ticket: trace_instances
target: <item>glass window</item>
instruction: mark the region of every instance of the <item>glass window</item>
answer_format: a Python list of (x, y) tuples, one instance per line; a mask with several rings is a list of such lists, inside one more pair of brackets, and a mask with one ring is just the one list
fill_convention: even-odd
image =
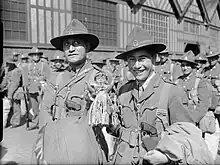
[[(3, 23), (4, 32), (4, 36), (3, 39), (8, 40), (12, 40), (25, 41), (28, 39), (27, 20), (27, 16), (26, 18), (27, 13), (26, 8), (26, 0), (21, 0), (17, 1), (11, 0), (2, 0), (1, 2), (3, 7), (0, 8), (0, 12), (2, 13), (0, 18)], [(32, 3), (36, 2), (32, 0), (31, 3)]]
[(199, 34), (200, 32), (200, 25), (194, 22), (187, 21), (185, 20), (183, 25), (184, 27), (183, 31), (184, 29), (184, 31), (196, 34)]
[(151, 35), (153, 38), (155, 42), (164, 42), (162, 43), (167, 44), (168, 42), (168, 37), (167, 39), (168, 34), (166, 33), (168, 33), (167, 28), (168, 30), (168, 22), (167, 24), (168, 19), (167, 18), (168, 16), (162, 14), (149, 11), (143, 9), (142, 16), (143, 28), (147, 29), (147, 30)]
[[(116, 15), (116, 4), (112, 2), (107, 1), (91, 0), (76, 0), (72, 1), (72, 18), (74, 18), (78, 19), (87, 27), (89, 32), (95, 34), (99, 37), (100, 41), (100, 45), (107, 46), (116, 46), (117, 42), (117, 30), (116, 32), (117, 27), (116, 22), (117, 22)], [(97, 28), (92, 28), (95, 27)]]

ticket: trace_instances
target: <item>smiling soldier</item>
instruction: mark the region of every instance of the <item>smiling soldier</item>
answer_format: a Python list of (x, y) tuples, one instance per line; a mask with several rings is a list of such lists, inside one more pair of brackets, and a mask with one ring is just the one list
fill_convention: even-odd
[(212, 162), (210, 154), (207, 150), (205, 143), (201, 135), (201, 131), (196, 127), (190, 111), (184, 107), (181, 101), (182, 93), (181, 88), (162, 79), (159, 74), (154, 71), (156, 59), (156, 54), (164, 50), (167, 47), (161, 43), (155, 43), (146, 30), (136, 26), (132, 31), (128, 37), (128, 41), (125, 52), (115, 57), (124, 60), (128, 62), (128, 66), (135, 79), (130, 81), (121, 87), (119, 93), (119, 101), (121, 105), (121, 114), (122, 122), (116, 127), (109, 127), (107, 130), (114, 135), (120, 137), (120, 139), (113, 164), (170, 164), (175, 163), (190, 164)]

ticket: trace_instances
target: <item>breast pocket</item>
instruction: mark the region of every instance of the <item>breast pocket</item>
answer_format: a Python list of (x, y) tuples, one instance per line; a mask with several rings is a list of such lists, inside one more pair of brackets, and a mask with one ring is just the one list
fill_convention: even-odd
[(141, 109), (141, 117), (140, 122), (145, 122), (149, 124), (154, 126), (155, 124), (156, 117), (156, 113), (158, 108), (158, 103), (154, 103), (156, 104), (146, 104), (141, 107), (142, 111)]

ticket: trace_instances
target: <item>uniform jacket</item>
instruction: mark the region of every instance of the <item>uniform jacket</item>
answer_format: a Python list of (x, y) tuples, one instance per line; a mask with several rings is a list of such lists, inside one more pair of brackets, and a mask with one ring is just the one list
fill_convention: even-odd
[(216, 85), (215, 86), (215, 82), (216, 78), (218, 81), (220, 78), (220, 64), (218, 61), (217, 64), (213, 67), (210, 66), (205, 68), (204, 71), (205, 69), (204, 77), (211, 83), (212, 87), (212, 109), (215, 109), (217, 105), (219, 108), (220, 104), (220, 95)]
[[(146, 123), (147, 127), (143, 129), (150, 135), (158, 136), (156, 125), (157, 114), (158, 105), (162, 87), (167, 84), (157, 73), (151, 80), (141, 97), (138, 96), (138, 87), (135, 81), (130, 81), (121, 87), (119, 94), (119, 101), (121, 105), (121, 112), (122, 124), (117, 131), (120, 132), (122, 141), (119, 145), (119, 149), (118, 151), (119, 155), (122, 155), (122, 159), (119, 163), (126, 164), (130, 163), (134, 159), (138, 157), (137, 153), (133, 155), (135, 148), (131, 148), (127, 145), (130, 144), (131, 147), (132, 131), (133, 133), (137, 132), (140, 128), (141, 123)], [(163, 102), (166, 102), (165, 108), (166, 108), (169, 115), (168, 116), (169, 125), (179, 121), (186, 122), (194, 123), (192, 117), (191, 112), (184, 108), (181, 98), (183, 93), (180, 88), (172, 84), (168, 84), (171, 85), (167, 96)], [(145, 150), (141, 149), (143, 150), (138, 153), (142, 156), (145, 152)], [(139, 113), (139, 119), (135, 116)]]
[(8, 98), (10, 99), (14, 98), (12, 99), (23, 99), (23, 91), (21, 87), (22, 87), (22, 73), (20, 68), (16, 68), (12, 71), (11, 80), (11, 81), (9, 85), (8, 92)]
[(205, 77), (209, 78), (218, 79), (220, 78), (220, 64), (218, 61), (217, 64), (214, 66), (213, 67), (209, 66), (204, 69), (205, 73)]
[(190, 76), (184, 77), (186, 76), (180, 76), (178, 79), (178, 85), (180, 85), (184, 89), (186, 96), (187, 97), (183, 98), (183, 104), (193, 112), (193, 117), (195, 122), (198, 123), (208, 110), (211, 105), (211, 92), (208, 88), (208, 83), (205, 79), (201, 78), (200, 78), (197, 89), (195, 89), (195, 82), (197, 78), (196, 73), (197, 72), (193, 72)]
[[(89, 83), (92, 80), (91, 75), (95, 70), (91, 63), (87, 61), (84, 65), (77, 74), (76, 74), (72, 72), (66, 71), (59, 75), (57, 79), (57, 86), (58, 90), (57, 90), (54, 103), (56, 103), (55, 109), (55, 118), (60, 119), (65, 118), (69, 116), (80, 116), (86, 113), (88, 109), (90, 104), (86, 99), (86, 86), (87, 88), (86, 81)], [(70, 87), (69, 88), (67, 84), (70, 82), (72, 82)]]
[(29, 91), (29, 93), (39, 93), (41, 90), (41, 81), (45, 81), (48, 78), (50, 69), (49, 70), (49, 65), (45, 62), (40, 60), (39, 62), (35, 63), (33, 62), (28, 65), (28, 83), (27, 87)]
[(169, 79), (174, 81), (180, 76), (182, 71), (181, 72), (181, 67), (177, 64), (172, 63), (172, 62), (169, 58), (164, 64), (156, 66), (156, 73), (157, 71), (160, 75), (166, 79)]

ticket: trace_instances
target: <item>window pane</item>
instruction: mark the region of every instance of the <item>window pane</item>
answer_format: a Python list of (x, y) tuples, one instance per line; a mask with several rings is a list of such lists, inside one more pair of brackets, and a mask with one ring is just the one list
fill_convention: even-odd
[[(117, 42), (116, 21), (117, 23), (116, 16), (116, 4), (111, 2), (106, 1), (92, 0), (77, 0), (79, 1), (74, 0), (73, 2), (72, 0), (72, 17), (80, 20), (88, 29), (90, 33), (93, 33), (97, 35), (100, 39), (100, 45), (109, 46), (116, 46)], [(116, 28), (111, 28), (113, 26)]]
[(142, 16), (143, 29), (144, 27), (150, 34), (153, 38), (155, 42), (162, 42), (166, 44), (167, 44), (168, 40), (168, 33), (167, 29), (168, 27), (167, 18), (168, 16), (162, 14), (156, 13), (151, 11), (143, 10), (142, 14), (143, 18)]
[[(4, 31), (4, 39), (7, 40), (27, 40), (27, 35), (28, 31), (26, 26), (27, 24), (27, 16), (26, 18), (27, 13), (26, 8), (27, 8), (25, 0), (16, 1), (14, 0), (2, 0), (1, 3), (2, 7), (0, 10), (1, 15), (1, 19), (3, 23)], [(31, 3), (34, 3), (34, 1), (31, 1)]]

